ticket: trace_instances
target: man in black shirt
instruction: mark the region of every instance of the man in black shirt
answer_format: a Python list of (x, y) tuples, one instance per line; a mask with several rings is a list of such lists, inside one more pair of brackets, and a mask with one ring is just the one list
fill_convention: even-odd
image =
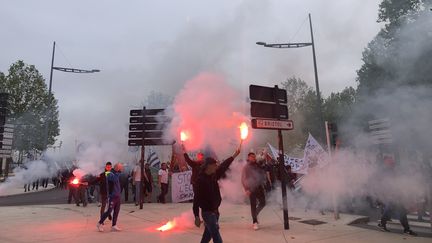
[[(253, 226), (254, 230), (258, 230), (259, 228), (257, 219), (258, 215), (265, 205), (265, 200), (264, 185), (266, 181), (266, 175), (265, 171), (257, 162), (255, 153), (250, 152), (248, 155), (247, 163), (244, 167), (242, 173), (242, 182), (246, 195), (248, 195), (250, 200), (251, 211), (253, 222)], [(258, 200), (258, 205), (256, 204)]]
[(205, 229), (201, 241), (201, 243), (209, 242), (212, 238), (214, 243), (221, 243), (222, 239), (219, 230), (218, 219), (219, 221), (219, 213), (218, 209), (222, 201), (219, 187), (218, 180), (223, 177), (236, 156), (240, 153), (240, 146), (232, 156), (225, 160), (218, 166), (216, 160), (210, 157), (206, 158), (197, 179), (197, 198), (198, 204), (202, 211), (202, 216), (204, 221)]
[(197, 160), (195, 161), (190, 158), (185, 149), (184, 145), (182, 145), (185, 160), (190, 167), (192, 168), (191, 183), (193, 187), (194, 196), (193, 201), (193, 213), (195, 217), (195, 225), (200, 228), (201, 221), (199, 215), (199, 206), (197, 202), (197, 180), (201, 165), (202, 165), (204, 161), (204, 157), (203, 153), (199, 152), (197, 155)]

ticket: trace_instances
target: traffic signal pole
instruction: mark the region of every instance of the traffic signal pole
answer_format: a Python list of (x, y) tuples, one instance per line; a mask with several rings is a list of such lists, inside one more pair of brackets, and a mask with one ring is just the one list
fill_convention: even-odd
[[(286, 177), (286, 172), (284, 166), (284, 152), (283, 143), (282, 130), (278, 128), (278, 139), (279, 151), (278, 164), (279, 174), (281, 178), (282, 201), (283, 207), (284, 229), (287, 230), (289, 229), (288, 206), (287, 204)], [(277, 98), (278, 90), (279, 89), (277, 85), (275, 85), (274, 92), (274, 102), (276, 103), (276, 107), (280, 106), (279, 99)]]

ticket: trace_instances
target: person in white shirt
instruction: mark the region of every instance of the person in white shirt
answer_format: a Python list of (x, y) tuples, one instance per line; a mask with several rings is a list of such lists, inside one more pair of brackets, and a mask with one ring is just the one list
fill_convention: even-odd
[(166, 163), (161, 163), (161, 168), (158, 173), (158, 181), (160, 188), (160, 194), (158, 197), (158, 202), (163, 203), (165, 203), (165, 197), (168, 192), (168, 188), (169, 172), (168, 172)]
[(133, 178), (133, 183), (135, 187), (135, 203), (136, 207), (140, 202), (141, 194), (141, 189), (142, 185), (141, 180), (141, 168), (139, 162), (137, 162), (135, 167), (134, 167), (132, 176)]

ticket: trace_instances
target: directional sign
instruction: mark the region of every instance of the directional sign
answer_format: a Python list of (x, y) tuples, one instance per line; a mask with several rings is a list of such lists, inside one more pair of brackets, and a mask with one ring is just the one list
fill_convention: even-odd
[(12, 139), (13, 138), (13, 134), (11, 133), (5, 133), (1, 134), (0, 132), (0, 141), (4, 139)]
[[(169, 141), (162, 139), (144, 139), (144, 145), (171, 145), (175, 142), (173, 141)], [(139, 146), (143, 145), (143, 140), (141, 139), (132, 139), (128, 140), (128, 145), (131, 146)]]
[(160, 123), (169, 122), (171, 119), (169, 117), (165, 116), (160, 116), (156, 117), (144, 117), (146, 118), (140, 117), (130, 117), (130, 123), (133, 124), (143, 123), (144, 119), (145, 121), (145, 123)]
[(2, 144), (1, 149), (6, 150), (12, 150), (12, 145), (3, 145)]
[(281, 105), (271, 104), (265, 103), (251, 102), (251, 117), (267, 118), (284, 119), (288, 119), (288, 109), (286, 105)]
[(282, 89), (278, 89), (276, 94), (275, 95), (276, 89), (273, 87), (267, 87), (255, 85), (250, 85), (249, 88), (250, 98), (251, 100), (255, 100), (271, 102), (275, 102), (275, 96), (279, 103), (283, 103), (286, 104), (287, 102), (287, 95), (286, 90)]
[[(144, 133), (144, 137), (147, 138), (161, 138), (163, 136), (163, 132), (161, 131), (145, 131)], [(143, 132), (141, 131), (137, 132), (129, 132), (129, 138), (143, 138)]]
[[(164, 109), (146, 109), (145, 115), (151, 116), (155, 116), (164, 111)], [(142, 110), (130, 110), (130, 116), (142, 116), (143, 114), (142, 115)]]
[(280, 120), (262, 119), (252, 119), (252, 128), (258, 129), (262, 129), (281, 130), (292, 130), (293, 128), (293, 121), (291, 120)]
[(15, 129), (11, 128), (0, 126), (0, 133), (12, 133), (15, 131), (13, 130)]
[[(165, 124), (145, 124), (145, 131), (146, 130), (161, 130), (163, 129)], [(143, 128), (144, 128), (143, 124), (132, 124), (130, 125), (129, 126), (129, 130), (132, 131), (140, 131), (144, 130)]]
[(4, 139), (0, 141), (0, 147), (6, 145), (12, 145), (12, 140), (10, 139)]
[(11, 154), (12, 151), (9, 149), (2, 149), (4, 148), (0, 149), (0, 153), (5, 154)]

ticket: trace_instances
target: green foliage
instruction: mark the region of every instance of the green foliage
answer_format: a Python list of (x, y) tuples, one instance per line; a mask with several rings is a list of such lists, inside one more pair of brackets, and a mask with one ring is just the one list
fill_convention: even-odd
[(319, 130), (320, 118), (318, 111), (317, 100), (316, 94), (312, 87), (308, 86), (301, 78), (292, 77), (281, 83), (282, 89), (286, 89), (287, 93), (289, 116), (294, 123), (294, 130), (289, 132), (289, 138), (285, 143), (291, 149), (292, 149), (304, 146), (309, 133), (313, 134), (316, 138), (320, 132)]
[(9, 103), (11, 112), (10, 117), (11, 123), (15, 124), (13, 148), (21, 152), (25, 152), (33, 150), (40, 152), (46, 148), (45, 139), (45, 126), (49, 124), (48, 137), (48, 144), (54, 144), (55, 137), (59, 135), (59, 126), (57, 101), (52, 94), (49, 95), (44, 79), (37, 69), (32, 65), (27, 65), (22, 61), (18, 61), (11, 65), (7, 75), (0, 73), (0, 86), (2, 92), (6, 92), (10, 94)]
[(403, 86), (432, 85), (432, 80), (430, 74), (432, 67), (432, 41), (431, 43), (432, 31), (430, 24), (431, 12), (427, 6), (432, 4), (432, 0), (383, 0), (380, 5), (378, 21), (387, 23), (381, 31), (368, 45), (364, 51), (362, 59), (364, 63), (357, 73), (358, 89), (360, 95), (359, 99), (360, 101), (366, 97), (373, 96), (382, 90), (388, 91)]
[(356, 101), (356, 90), (352, 87), (346, 87), (342, 92), (336, 93), (331, 93), (329, 97), (326, 98), (323, 105), (323, 109), (324, 119), (331, 122), (335, 122), (339, 124), (345, 122), (350, 116), (352, 114), (353, 106)]

